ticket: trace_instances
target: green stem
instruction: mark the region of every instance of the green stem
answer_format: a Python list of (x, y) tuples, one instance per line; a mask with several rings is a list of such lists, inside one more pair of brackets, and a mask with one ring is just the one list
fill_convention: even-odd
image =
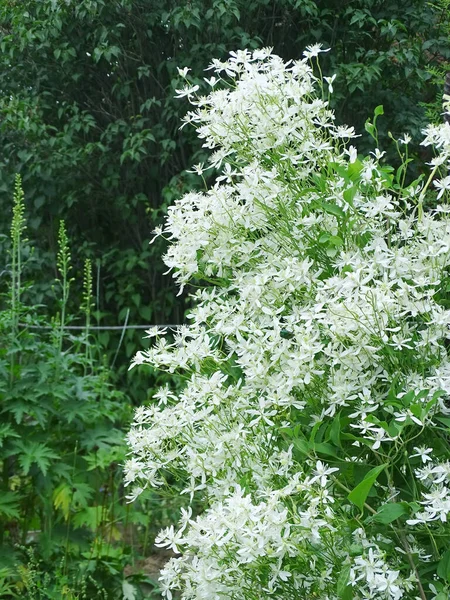
[(438, 168), (438, 165), (436, 165), (431, 172), (419, 197), (418, 202), (418, 217), (419, 221), (421, 221), (423, 217), (423, 202), (427, 191), (429, 186), (435, 175)]

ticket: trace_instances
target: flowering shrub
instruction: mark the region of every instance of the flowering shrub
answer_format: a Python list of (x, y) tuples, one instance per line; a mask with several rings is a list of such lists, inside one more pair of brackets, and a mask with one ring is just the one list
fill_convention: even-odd
[[(221, 172), (211, 190), (187, 194), (170, 208), (165, 227), (156, 232), (172, 241), (164, 260), (182, 289), (189, 282), (198, 287), (189, 325), (180, 327), (171, 340), (158, 330), (148, 332), (156, 341), (148, 351), (137, 352), (132, 366), (145, 363), (185, 376), (186, 384), (178, 394), (168, 386), (159, 390), (152, 405), (138, 409), (128, 440), (131, 456), (126, 466), (126, 483), (132, 485), (131, 499), (148, 486), (168, 486), (171, 480), (182, 481), (187, 499), (201, 498), (205, 509), (197, 515), (189, 505), (181, 511), (180, 523), (161, 532), (156, 543), (175, 552), (160, 575), (165, 597), (180, 589), (182, 599), (407, 599), (447, 600), (450, 588), (449, 512), (450, 361), (448, 356), (450, 312), (450, 214), (444, 202), (449, 190), (450, 124), (428, 127), (424, 143), (438, 149), (428, 180), (405, 184), (409, 137), (395, 142), (404, 162), (398, 170), (383, 165), (383, 152), (376, 148), (370, 157), (360, 158), (351, 143), (355, 130), (337, 125), (324, 97), (332, 91), (333, 78), (315, 77), (312, 66), (322, 48), (318, 45), (307, 48), (303, 59), (286, 63), (266, 50), (233, 52), (228, 62), (213, 61), (210, 95), (199, 98), (190, 82), (178, 94), (187, 96), (195, 108), (185, 116), (212, 152), (209, 166), (197, 165), (197, 173), (214, 166)], [(378, 108), (366, 127), (376, 141)]]

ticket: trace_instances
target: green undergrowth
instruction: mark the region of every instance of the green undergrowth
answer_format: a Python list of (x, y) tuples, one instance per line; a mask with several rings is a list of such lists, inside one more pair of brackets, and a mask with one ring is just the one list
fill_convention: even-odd
[[(143, 556), (151, 546), (153, 523), (164, 518), (164, 507), (155, 496), (148, 496), (139, 506), (127, 504), (122, 481), (122, 465), (125, 459), (124, 430), (131, 419), (132, 405), (128, 397), (116, 389), (114, 373), (99, 352), (92, 326), (92, 314), (95, 308), (91, 261), (85, 260), (80, 315), (68, 314), (70, 291), (74, 278), (69, 241), (64, 223), (60, 224), (53, 288), (58, 309), (56, 314), (49, 315), (45, 306), (33, 305), (27, 301), (33, 296), (32, 247), (27, 240), (23, 190), (17, 176), (8, 254), (5, 258), (0, 280), (0, 551), (0, 598), (59, 599), (126, 599), (156, 598), (157, 583), (138, 569)], [(84, 324), (78, 331), (68, 328), (73, 322)]]

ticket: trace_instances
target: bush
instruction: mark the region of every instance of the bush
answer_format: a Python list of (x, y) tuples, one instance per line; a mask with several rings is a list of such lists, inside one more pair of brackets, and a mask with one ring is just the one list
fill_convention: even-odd
[[(189, 316), (190, 324), (179, 328), (172, 338), (155, 329), (155, 345), (135, 356), (133, 366), (147, 363), (185, 378), (184, 390), (161, 387), (150, 406), (138, 408), (128, 442), (133, 457), (126, 464), (126, 481), (134, 499), (147, 487), (170, 488), (171, 481), (181, 482), (185, 501), (178, 525), (163, 529), (156, 543), (175, 552), (162, 572), (161, 583), (167, 599), (179, 589), (181, 598), (255, 600), (262, 598), (379, 599), (447, 599), (450, 591), (449, 502), (450, 362), (448, 353), (450, 242), (449, 188), (450, 124), (428, 126), (423, 144), (437, 149), (429, 174), (405, 185), (410, 136), (392, 140), (402, 162), (397, 170), (388, 165), (378, 144), (377, 121), (384, 112), (380, 105), (365, 126), (377, 144), (369, 156), (360, 156), (353, 144), (355, 129), (337, 124), (328, 104), (334, 78), (313, 75), (322, 46), (308, 46), (303, 59), (286, 63), (268, 50), (234, 52), (227, 61), (213, 60), (209, 94), (197, 97), (198, 86), (188, 81), (178, 96), (187, 96), (194, 107), (185, 118), (212, 154), (208, 164), (195, 167), (199, 174), (214, 167), (222, 172), (210, 190), (188, 194), (171, 206), (164, 226), (155, 232), (171, 242), (164, 258), (180, 287), (192, 286), (195, 305)], [(204, 510), (191, 510), (193, 499), (203, 503)]]

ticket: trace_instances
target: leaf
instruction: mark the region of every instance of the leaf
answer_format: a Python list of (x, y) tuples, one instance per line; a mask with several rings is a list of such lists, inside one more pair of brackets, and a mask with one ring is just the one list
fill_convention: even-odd
[(306, 440), (300, 439), (294, 439), (293, 442), (296, 449), (300, 451), (300, 453), (307, 455), (309, 455), (310, 450), (310, 446), (308, 442)]
[(46, 475), (51, 459), (58, 459), (59, 455), (49, 448), (44, 444), (33, 442), (26, 443), (24, 442), (16, 442), (15, 447), (20, 452), (18, 460), (21, 467), (22, 467), (24, 475), (28, 474), (33, 463), (35, 463), (44, 476)]
[(340, 413), (339, 413), (334, 416), (329, 435), (330, 435), (330, 439), (336, 447), (341, 447), (340, 435), (341, 431), (340, 418)]
[(78, 482), (74, 484), (73, 503), (76, 508), (83, 508), (87, 507), (89, 500), (93, 497), (94, 493), (94, 489), (86, 482)]
[(18, 500), (18, 494), (15, 492), (8, 491), (0, 493), (0, 515), (1, 515), (9, 519), (19, 519), (20, 517), (19, 507)]
[(446, 417), (442, 417), (438, 416), (440, 417), (436, 417), (436, 421), (437, 420), (443, 424), (450, 428), (450, 418)]
[(15, 438), (20, 437), (18, 433), (12, 428), (10, 424), (4, 423), (6, 424), (0, 425), (0, 449), (3, 445), (4, 440), (8, 438), (9, 437), (13, 437)]
[(384, 464), (370, 470), (363, 479), (348, 495), (348, 499), (354, 504), (362, 511), (365, 502), (370, 490), (378, 477), (383, 470), (389, 465)]
[(93, 58), (96, 63), (100, 60), (103, 54), (103, 50), (97, 47), (97, 48), (94, 49), (93, 54)]
[(92, 507), (88, 507), (77, 513), (73, 517), (72, 521), (75, 528), (79, 528), (85, 526), (91, 530), (95, 532), (100, 525), (103, 519), (103, 506), (94, 506)]
[(310, 439), (309, 440), (310, 444), (313, 444), (315, 440), (317, 433), (322, 425), (322, 424), (319, 420), (313, 427), (310, 435)]
[[(347, 167), (347, 171), (351, 181), (357, 181), (361, 172), (363, 168), (363, 164), (358, 158), (354, 163), (350, 163)], [(350, 189), (345, 190), (343, 196), (344, 194), (344, 198), (347, 202), (351, 201), (348, 199), (350, 195), (352, 201), (359, 188), (355, 186)]]
[(380, 105), (375, 108), (374, 113), (375, 116), (384, 115), (384, 110), (383, 105)]
[(376, 129), (374, 125), (371, 123), (369, 119), (365, 122), (365, 130), (373, 137), (375, 137), (375, 133)]
[(137, 596), (136, 595), (136, 590), (135, 586), (134, 586), (125, 580), (123, 580), (122, 585), (123, 600), (136, 600)]
[(349, 584), (350, 576), (350, 565), (345, 565), (341, 570), (339, 577), (337, 581), (337, 595), (339, 599), (344, 600), (351, 600), (352, 596), (352, 589)]
[(61, 509), (66, 521), (68, 519), (69, 513), (72, 497), (72, 489), (67, 483), (63, 483), (55, 489), (53, 493), (53, 503), (56, 510)]
[(329, 243), (335, 246), (342, 246), (343, 244), (343, 239), (338, 236), (337, 236), (334, 235), (329, 238)]
[(445, 580), (450, 581), (450, 548), (443, 555), (437, 566), (437, 573), (439, 577)]
[(407, 512), (405, 506), (401, 503), (388, 503), (380, 507), (375, 516), (374, 514), (373, 520), (380, 523), (384, 524), (388, 524), (394, 521)]
[(343, 218), (345, 215), (344, 211), (340, 207), (335, 204), (326, 202), (322, 202), (321, 205), (322, 209), (328, 214), (334, 215), (335, 216), (339, 218)]
[(320, 454), (336, 457), (338, 456), (336, 448), (330, 444), (326, 443), (314, 443), (313, 446), (314, 451)]

